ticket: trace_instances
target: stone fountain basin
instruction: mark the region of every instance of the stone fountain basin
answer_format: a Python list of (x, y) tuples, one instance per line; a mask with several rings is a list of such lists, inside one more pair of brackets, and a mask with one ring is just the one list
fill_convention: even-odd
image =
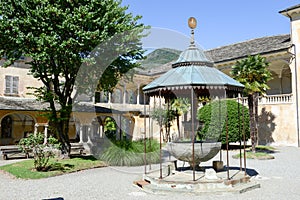
[[(199, 165), (201, 162), (205, 162), (215, 157), (221, 148), (221, 142), (195, 142), (194, 145), (194, 159), (195, 165)], [(179, 160), (189, 162), (191, 166), (193, 162), (193, 153), (192, 149), (193, 143), (191, 142), (171, 142), (167, 143), (167, 149), (172, 156)]]

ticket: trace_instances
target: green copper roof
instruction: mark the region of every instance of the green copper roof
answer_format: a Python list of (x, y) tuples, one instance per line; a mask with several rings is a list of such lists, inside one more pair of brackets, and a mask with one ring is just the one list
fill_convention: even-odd
[(217, 69), (212, 67), (202, 66), (196, 66), (194, 65), (190, 66), (173, 68), (158, 78), (153, 81), (142, 89), (146, 92), (152, 92), (158, 89), (176, 90), (177, 89), (188, 89), (192, 87), (202, 89), (220, 89), (225, 87), (235, 89), (231, 87), (243, 88), (244, 86), (240, 83)]
[(190, 45), (190, 47), (182, 52), (179, 57), (176, 63), (187, 62), (199, 61), (210, 62), (206, 57), (203, 51), (193, 45)]
[(172, 90), (197, 88), (198, 89), (222, 89), (237, 90), (241, 91), (244, 87), (242, 84), (225, 74), (217, 69), (213, 67), (213, 62), (209, 61), (206, 57), (203, 50), (200, 49), (195, 46), (193, 40), (189, 47), (184, 51), (180, 55), (178, 59), (172, 66), (173, 68), (167, 72), (144, 87), (143, 90), (146, 94), (147, 93), (155, 92), (159, 90)]

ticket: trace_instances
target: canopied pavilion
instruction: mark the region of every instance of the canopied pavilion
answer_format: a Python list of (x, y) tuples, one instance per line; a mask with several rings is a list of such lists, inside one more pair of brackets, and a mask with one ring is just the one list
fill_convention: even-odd
[[(195, 145), (195, 134), (199, 124), (196, 115), (198, 109), (199, 97), (208, 97), (212, 99), (218, 99), (232, 97), (236, 97), (242, 92), (244, 87), (242, 84), (215, 68), (212, 61), (208, 60), (203, 51), (196, 47), (194, 40), (194, 30), (196, 27), (196, 19), (192, 17), (189, 20), (189, 26), (191, 29), (191, 41), (189, 47), (181, 53), (177, 61), (172, 65), (172, 69), (167, 72), (144, 87), (143, 90), (146, 95), (155, 96), (166, 99), (167, 103), (171, 99), (182, 97), (190, 99), (191, 109), (190, 116), (191, 114), (189, 126), (191, 131), (189, 135), (191, 138), (192, 143), (191, 154), (186, 153), (190, 150), (185, 150), (181, 151), (187, 156), (191, 156), (183, 161), (189, 161), (193, 169), (193, 178), (195, 181), (195, 167), (200, 163), (201, 158), (210, 159), (216, 155), (221, 146), (220, 143), (211, 147), (214, 149), (218, 148), (218, 151), (208, 151), (208, 155), (201, 155), (203, 146)], [(178, 155), (172, 154), (176, 157)], [(215, 142), (217, 143), (217, 138)]]

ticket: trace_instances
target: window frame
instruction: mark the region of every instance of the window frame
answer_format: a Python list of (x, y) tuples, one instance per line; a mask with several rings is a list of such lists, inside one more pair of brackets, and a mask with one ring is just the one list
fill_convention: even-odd
[(4, 94), (7, 95), (19, 95), (19, 76), (5, 75), (5, 81)]

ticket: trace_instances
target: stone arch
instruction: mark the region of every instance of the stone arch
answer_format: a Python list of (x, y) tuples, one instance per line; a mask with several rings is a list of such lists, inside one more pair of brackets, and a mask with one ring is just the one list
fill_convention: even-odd
[(1, 138), (11, 138), (12, 134), (12, 130), (13, 120), (11, 116), (10, 115), (6, 115), (1, 121)]
[(117, 119), (111, 116), (105, 116), (102, 121), (102, 127), (103, 137), (104, 135), (110, 139), (123, 140), (123, 139), (130, 140), (133, 138), (133, 134), (135, 125), (135, 121), (134, 117), (131, 116), (131, 114), (127, 114), (123, 115), (120, 115), (116, 116)]
[(4, 145), (13, 144), (17, 143), (21, 138), (26, 137), (29, 133), (33, 133), (34, 131), (34, 126), (36, 122), (36, 119), (31, 115), (27, 113), (14, 112), (4, 115), (0, 120), (1, 127), (0, 132), (0, 144)]
[(116, 139), (117, 133), (118, 128), (116, 120), (112, 117), (110, 116), (106, 116), (103, 121), (104, 129), (103, 127), (104, 133), (109, 139)]
[(103, 138), (104, 136), (104, 123), (103, 118), (102, 116), (98, 116), (94, 118), (91, 123), (91, 131), (90, 136), (93, 141), (99, 138)]
[[(270, 89), (266, 91), (267, 95), (284, 94), (288, 94), (292, 93), (292, 86), (291, 71), (290, 67), (289, 62), (287, 59), (281, 58), (281, 59), (274, 57), (269, 57), (267, 61), (269, 62), (269, 70), (271, 71), (273, 79), (268, 82)], [(219, 70), (228, 75), (231, 76), (230, 71), (231, 73), (232, 66), (235, 64), (227, 64), (223, 66), (218, 66)]]
[(122, 116), (122, 122), (120, 124), (121, 127), (120, 128), (122, 132), (123, 139), (132, 140), (133, 136), (134, 129), (135, 123), (135, 118), (130, 115), (124, 115), (126, 116)]
[(97, 116), (97, 121), (99, 126), (98, 130), (98, 134), (100, 138), (103, 138), (104, 136), (104, 120), (103, 116)]
[(279, 60), (274, 60), (270, 62), (269, 70), (271, 71), (273, 79), (268, 82), (268, 84), (270, 88), (267, 92), (268, 95), (283, 94), (288, 94), (292, 93), (292, 87), (291, 70), (289, 64), (286, 60), (281, 60), (283, 59)]

